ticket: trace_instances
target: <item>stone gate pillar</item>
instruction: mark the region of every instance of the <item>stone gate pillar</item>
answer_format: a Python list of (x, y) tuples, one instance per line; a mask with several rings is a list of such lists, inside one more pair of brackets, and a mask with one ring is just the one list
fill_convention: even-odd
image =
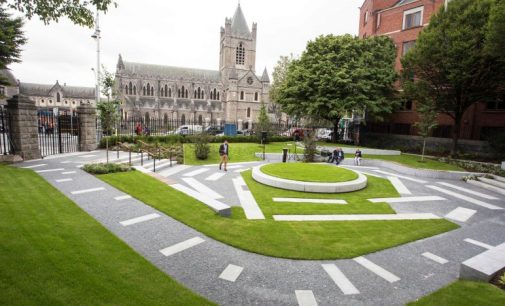
[(41, 157), (38, 140), (38, 122), (37, 109), (34, 102), (27, 97), (22, 95), (16, 95), (7, 101), (7, 109), (10, 115), (11, 129), (11, 134), (14, 154), (21, 156), (25, 160), (37, 159)]
[(86, 104), (82, 104), (77, 107), (77, 112), (79, 120), (79, 151), (91, 151), (97, 149), (96, 120), (96, 109), (88, 103)]

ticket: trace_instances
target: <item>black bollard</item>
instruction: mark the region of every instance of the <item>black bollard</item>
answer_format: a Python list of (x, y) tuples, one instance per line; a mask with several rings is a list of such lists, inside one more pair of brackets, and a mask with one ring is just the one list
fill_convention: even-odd
[(287, 160), (288, 153), (288, 149), (287, 148), (283, 148), (282, 162), (285, 163)]

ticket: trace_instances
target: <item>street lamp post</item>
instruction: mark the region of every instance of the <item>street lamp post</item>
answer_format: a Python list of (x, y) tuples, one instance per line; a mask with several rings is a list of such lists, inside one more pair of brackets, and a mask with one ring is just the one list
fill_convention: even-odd
[(97, 10), (95, 22), (95, 31), (93, 35), (91, 37), (95, 39), (97, 44), (97, 64), (95, 73), (96, 75), (96, 103), (100, 103), (100, 39), (99, 16), (98, 10)]

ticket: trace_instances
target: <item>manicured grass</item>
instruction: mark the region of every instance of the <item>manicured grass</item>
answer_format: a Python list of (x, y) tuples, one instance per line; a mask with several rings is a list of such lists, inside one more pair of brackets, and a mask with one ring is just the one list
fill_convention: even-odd
[(277, 177), (296, 181), (315, 182), (329, 182), (329, 183), (350, 181), (358, 178), (358, 174), (355, 172), (329, 164), (325, 164), (303, 163), (299, 162), (297, 163), (273, 163), (262, 166), (261, 171), (266, 174)]
[[(378, 159), (388, 161), (396, 162), (406, 166), (416, 168), (437, 170), (460, 171), (466, 171), (458, 166), (438, 161), (433, 159), (425, 158), (423, 162), (421, 162), (421, 156), (417, 155), (407, 154), (402, 154), (400, 155), (393, 156), (387, 155), (364, 155), (363, 158), (366, 159)], [(353, 155), (349, 156), (353, 158)]]
[(186, 289), (154, 266), (120, 240), (39, 176), (32, 171), (0, 165), (0, 305), (181, 305), (208, 305), (213, 304)]
[[(314, 193), (307, 193), (282, 189), (269, 186), (256, 182), (252, 177), (252, 171), (248, 170), (241, 174), (260, 207), (267, 218), (271, 218), (275, 214), (393, 214), (396, 212), (386, 203), (371, 203), (365, 199), (372, 198), (399, 197), (399, 194), (389, 181), (385, 179), (369, 176), (366, 189), (354, 192), (336, 194)], [(349, 204), (344, 205), (336, 204), (321, 204), (303, 203), (275, 202), (271, 199), (275, 197), (292, 198), (332, 199), (341, 199), (346, 200)]]
[(126, 192), (147, 204), (215, 239), (244, 250), (271, 256), (298, 259), (327, 259), (350, 258), (431, 236), (457, 228), (458, 226), (445, 220), (391, 221), (343, 222), (278, 222), (271, 219), (261, 220), (246, 220), (240, 207), (233, 207), (231, 218), (220, 217), (203, 204), (159, 181), (154, 178), (138, 172), (125, 172), (98, 176), (108, 183)]
[(482, 282), (469, 281), (459, 280), (429, 295), (424, 297), (417, 301), (407, 304), (410, 306), (432, 306), (443, 305), (472, 306), (476, 305), (483, 306), (487, 305), (491, 306), (498, 305), (505, 305), (505, 291), (498, 288), (488, 283)]
[[(262, 159), (255, 157), (255, 153), (263, 152), (263, 148), (261, 144), (255, 143), (229, 143), (229, 162), (233, 163), (237, 162), (258, 161)], [(202, 165), (219, 163), (220, 159), (219, 154), (219, 143), (211, 143), (209, 148), (211, 148), (208, 159), (204, 160), (200, 160), (196, 159), (193, 146), (192, 144), (184, 144), (184, 164), (191, 165)], [(274, 142), (266, 145), (265, 150), (266, 153), (282, 153), (282, 148), (288, 148), (292, 151), (294, 151), (295, 142)], [(297, 147), (297, 154), (303, 154), (303, 149)], [(287, 145), (291, 143), (291, 147)]]

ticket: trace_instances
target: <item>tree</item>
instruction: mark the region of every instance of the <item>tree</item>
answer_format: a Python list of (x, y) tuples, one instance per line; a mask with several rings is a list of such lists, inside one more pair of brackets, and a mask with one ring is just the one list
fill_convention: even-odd
[(271, 128), (271, 125), (269, 117), (268, 118), (266, 107), (264, 103), (262, 101), (260, 109), (260, 112), (258, 116), (258, 121), (255, 127), (255, 133), (261, 140), (261, 132), (270, 132)]
[(273, 77), (273, 81), (269, 91), (269, 96), (271, 101), (273, 102), (272, 107), (274, 112), (279, 119), (281, 111), (279, 107), (278, 99), (279, 93), (280, 88), (282, 87), (286, 80), (286, 76), (290, 65), (293, 60), (293, 56), (291, 55), (289, 56), (281, 56), (274, 68), (272, 75)]
[(102, 92), (107, 98), (107, 102), (97, 101), (97, 108), (103, 131), (107, 135), (111, 134), (114, 127), (119, 119), (118, 109), (120, 102), (117, 98), (114, 90), (115, 86), (114, 74), (108, 72), (105, 67), (102, 67), (103, 74), (101, 75), (100, 80)]
[(505, 0), (495, 0), (494, 5), (491, 7), (489, 19), (487, 26), (486, 41), (486, 49), (489, 54), (495, 56), (499, 57), (503, 60), (505, 60), (505, 52), (503, 52), (503, 46), (505, 46)]
[(332, 122), (334, 127), (334, 138), (337, 134), (339, 121), (345, 113), (354, 111), (360, 113), (366, 112), (374, 115), (380, 119), (384, 113), (390, 113), (397, 104), (394, 98), (395, 90), (393, 85), (397, 77), (394, 67), (396, 49), (390, 38), (384, 36), (361, 39), (348, 35), (338, 36), (328, 35), (318, 37), (313, 41), (309, 41), (305, 50), (299, 59), (293, 59), (289, 65), (285, 80), (275, 94), (276, 99), (286, 113), (302, 118), (324, 119)]
[[(7, 69), (7, 66), (12, 63), (20, 62), (21, 48), (26, 42), (26, 39), (22, 31), (23, 22), (21, 18), (12, 18), (0, 5), (0, 69)], [(0, 85), (9, 85), (7, 80), (0, 76)]]
[[(453, 129), (451, 155), (456, 155), (462, 118), (466, 110), (475, 103), (480, 102), (492, 101), (505, 93), (505, 61), (500, 59), (498, 55), (488, 51), (489, 44), (485, 43), (489, 33), (490, 13), (496, 0), (452, 0), (448, 6), (447, 10), (442, 9), (432, 17), (429, 24), (420, 34), (414, 48), (408, 52), (402, 60), (403, 67), (402, 78), (405, 86), (424, 91), (428, 98), (433, 101), (436, 111), (446, 114), (453, 119), (454, 123)], [(499, 34), (503, 40), (504, 31)]]
[(94, 11), (96, 10), (106, 12), (112, 3), (116, 8), (117, 4), (111, 0), (87, 0), (83, 1), (75, 0), (49, 0), (43, 1), (21, 0), (0, 0), (0, 6), (6, 5), (6, 7), (20, 12), (30, 19), (34, 16), (38, 16), (45, 24), (49, 24), (52, 21), (58, 22), (59, 18), (66, 17), (70, 19), (73, 23), (81, 26), (92, 27), (94, 24)]

